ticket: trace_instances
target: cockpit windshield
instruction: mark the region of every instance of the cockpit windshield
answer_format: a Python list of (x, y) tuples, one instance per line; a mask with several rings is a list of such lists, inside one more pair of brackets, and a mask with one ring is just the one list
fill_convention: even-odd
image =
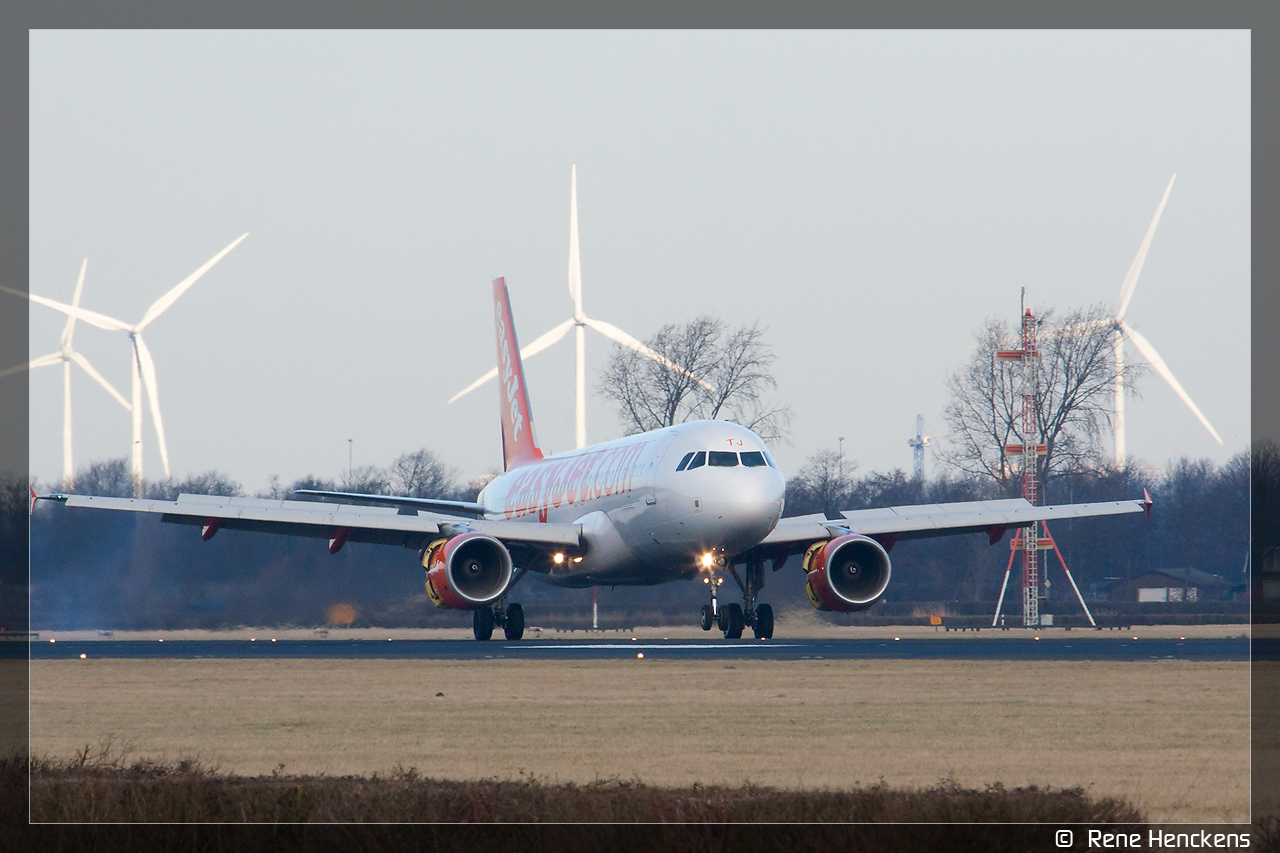
[(735, 467), (740, 464), (745, 467), (777, 467), (766, 451), (747, 451), (740, 453), (728, 451), (691, 451), (684, 455), (676, 468), (676, 472), (691, 470), (707, 465), (714, 467)]

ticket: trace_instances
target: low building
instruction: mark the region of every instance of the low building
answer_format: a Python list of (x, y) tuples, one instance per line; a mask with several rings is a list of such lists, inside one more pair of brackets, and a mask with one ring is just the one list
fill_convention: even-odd
[(1242, 576), (1239, 582), (1233, 583), (1225, 578), (1190, 567), (1152, 570), (1130, 579), (1116, 579), (1109, 584), (1108, 597), (1114, 601), (1133, 601), (1141, 603), (1188, 603), (1223, 601), (1242, 601), (1247, 597), (1247, 580)]

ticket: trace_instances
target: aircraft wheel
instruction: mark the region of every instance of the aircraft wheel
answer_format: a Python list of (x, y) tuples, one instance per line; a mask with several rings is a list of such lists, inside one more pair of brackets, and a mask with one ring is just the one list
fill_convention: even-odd
[(760, 604), (756, 609), (755, 623), (753, 629), (755, 637), (759, 639), (771, 639), (774, 631), (774, 616), (771, 606), (767, 604)]
[(705, 631), (709, 631), (715, 620), (713, 610), (710, 604), (704, 604), (701, 609), (700, 622), (700, 627)]
[(521, 604), (511, 604), (506, 608), (505, 622), (503, 627), (505, 638), (509, 641), (517, 641), (522, 638), (525, 624), (524, 613)]
[(723, 634), (726, 639), (741, 639), (744, 627), (744, 616), (741, 606), (735, 603), (729, 603), (722, 611)]
[(494, 626), (494, 615), (492, 610), (488, 607), (484, 607), (473, 611), (473, 630), (476, 641), (487, 641), (492, 637)]

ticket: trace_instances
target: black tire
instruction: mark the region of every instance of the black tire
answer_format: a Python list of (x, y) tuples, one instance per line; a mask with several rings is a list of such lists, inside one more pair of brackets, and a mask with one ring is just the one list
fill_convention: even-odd
[(759, 604), (756, 609), (755, 622), (753, 629), (755, 637), (759, 639), (771, 639), (774, 631), (774, 615), (771, 606), (767, 604)]
[(491, 639), (494, 627), (494, 615), (492, 609), (485, 607), (473, 611), (473, 630), (476, 641), (487, 641)]
[(524, 633), (525, 619), (521, 604), (511, 604), (506, 609), (504, 628), (505, 638), (509, 641), (517, 641), (521, 639)]
[(724, 638), (729, 639), (741, 639), (745, 623), (744, 616), (741, 606), (735, 603), (731, 603), (722, 609), (721, 616)]
[(705, 632), (710, 630), (715, 621), (715, 617), (711, 604), (704, 604), (701, 609), (700, 620), (700, 626)]

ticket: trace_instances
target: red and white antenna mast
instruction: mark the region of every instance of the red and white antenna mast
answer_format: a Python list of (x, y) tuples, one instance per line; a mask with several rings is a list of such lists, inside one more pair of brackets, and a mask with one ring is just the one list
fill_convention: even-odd
[[(1039, 503), (1040, 494), (1037, 472), (1037, 457), (1047, 453), (1047, 446), (1040, 442), (1037, 420), (1038, 373), (1039, 359), (1036, 334), (1037, 320), (1030, 310), (1022, 307), (1021, 348), (1016, 350), (997, 351), (997, 360), (1019, 363), (1022, 390), (1019, 434), (1022, 444), (1005, 444), (1004, 453), (1010, 460), (1019, 459), (1022, 471), (1022, 497), (1034, 506)], [(992, 625), (997, 625), (1015, 554), (1021, 549), (1023, 556), (1023, 626), (1029, 628), (1038, 627), (1042, 624), (1039, 609), (1041, 563), (1038, 558), (1040, 551), (1052, 549), (1057, 555), (1090, 623), (1096, 625), (1063, 558), (1046, 526), (1041, 522), (1033, 522), (1026, 527), (1019, 529), (1012, 540), (1010, 557)], [(1021, 293), (1025, 301), (1025, 287)], [(1046, 576), (1045, 587), (1050, 586)], [(1047, 571), (1047, 559), (1043, 565)]]

